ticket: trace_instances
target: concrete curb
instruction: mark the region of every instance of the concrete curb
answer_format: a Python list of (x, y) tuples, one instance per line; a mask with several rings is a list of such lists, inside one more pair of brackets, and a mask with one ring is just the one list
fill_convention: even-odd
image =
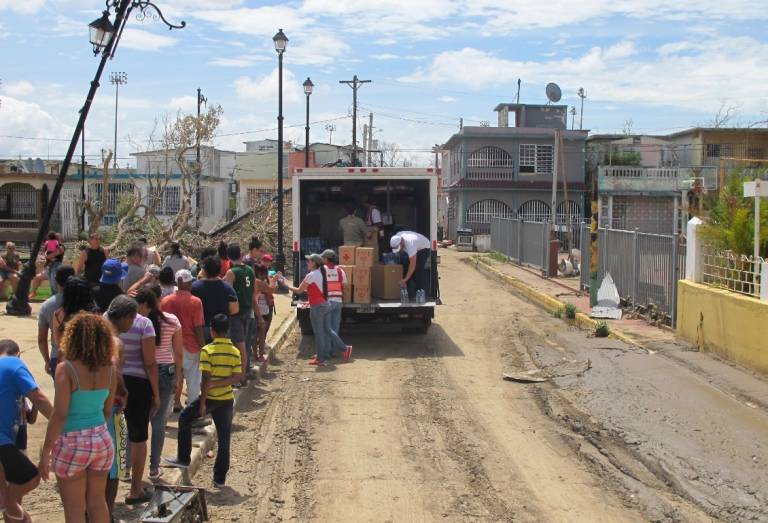
[[(512, 287), (534, 304), (552, 313), (563, 308), (566, 303), (536, 289), (523, 281), (502, 272), (494, 268), (484, 259), (478, 256), (462, 259), (463, 262), (474, 267), (478, 271), (489, 277)], [(577, 312), (574, 324), (582, 329), (594, 331), (599, 322), (591, 318), (586, 313)], [(633, 346), (642, 347), (640, 343), (625, 333), (610, 325), (610, 338), (616, 339)]]
[[(216, 438), (215, 426), (211, 424), (203, 428), (201, 434), (193, 434), (191, 460), (190, 464), (186, 471), (188, 475), (186, 479), (183, 469), (168, 467), (164, 468), (163, 483), (170, 485), (182, 485), (186, 483), (192, 484), (192, 480), (202, 464), (206, 453), (213, 448)], [(257, 367), (257, 375), (260, 380), (266, 376), (269, 363), (274, 363), (277, 354), (288, 339), (297, 322), (297, 315), (293, 313), (284, 319), (268, 340), (271, 348), (266, 355), (266, 361)], [(238, 400), (244, 389), (234, 389), (234, 406), (236, 411)]]

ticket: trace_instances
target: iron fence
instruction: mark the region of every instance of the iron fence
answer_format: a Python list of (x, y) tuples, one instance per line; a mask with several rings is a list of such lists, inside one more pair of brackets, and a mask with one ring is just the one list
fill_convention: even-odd
[(491, 249), (505, 255), (513, 261), (539, 269), (544, 270), (548, 264), (549, 246), (551, 234), (551, 224), (546, 222), (533, 222), (516, 219), (493, 217), (490, 221)]
[(702, 274), (704, 283), (714, 287), (725, 289), (738, 293), (758, 298), (760, 297), (761, 274), (761, 264), (766, 261), (761, 258), (755, 259), (751, 256), (737, 255), (729, 251), (719, 251), (712, 249), (705, 249), (703, 255), (703, 269)]
[[(685, 255), (685, 246), (680, 235), (663, 235), (611, 229), (598, 229), (598, 281), (602, 281), (605, 274), (610, 273), (616, 285), (620, 296), (627, 305), (648, 310), (653, 309), (674, 327), (676, 321), (677, 281), (684, 277)], [(590, 229), (585, 225), (581, 235), (581, 286), (585, 289), (589, 288), (590, 270)]]

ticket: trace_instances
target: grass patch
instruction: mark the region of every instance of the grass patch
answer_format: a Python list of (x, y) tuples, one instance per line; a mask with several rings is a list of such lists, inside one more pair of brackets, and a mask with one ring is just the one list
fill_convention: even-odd
[(575, 319), (576, 317), (577, 309), (575, 305), (571, 303), (566, 303), (564, 307), (564, 311), (566, 318), (571, 319)]
[(505, 263), (509, 261), (509, 258), (505, 255), (504, 254), (497, 251), (490, 251), (489, 255), (488, 256), (492, 259), (499, 262)]
[(609, 336), (610, 332), (608, 325), (605, 321), (602, 321), (597, 323), (594, 331), (595, 337), (601, 338), (605, 338)]
[(563, 310), (562, 308), (559, 308), (553, 311), (553, 317), (557, 319), (561, 319), (562, 318)]

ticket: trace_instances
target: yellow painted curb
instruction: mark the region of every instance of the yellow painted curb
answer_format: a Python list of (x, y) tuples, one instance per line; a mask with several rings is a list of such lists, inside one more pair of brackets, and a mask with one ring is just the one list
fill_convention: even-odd
[[(536, 289), (523, 281), (498, 270), (488, 263), (487, 259), (479, 256), (473, 256), (462, 260), (466, 263), (472, 265), (478, 270), (487, 274), (514, 288), (524, 295), (530, 301), (551, 313), (562, 309), (566, 303)], [(594, 331), (599, 322), (582, 312), (577, 312), (574, 324), (582, 329)], [(611, 327), (609, 337), (634, 346), (641, 346), (641, 344), (625, 333)]]

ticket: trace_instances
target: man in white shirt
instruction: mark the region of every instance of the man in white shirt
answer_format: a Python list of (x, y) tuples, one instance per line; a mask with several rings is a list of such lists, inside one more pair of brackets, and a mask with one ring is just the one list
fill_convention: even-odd
[(418, 233), (410, 231), (402, 231), (393, 236), (390, 241), (390, 246), (394, 254), (404, 252), (408, 259), (406, 274), (400, 282), (402, 287), (408, 287), (409, 297), (413, 298), (417, 290), (425, 290), (429, 298), (431, 294), (426, 266), (430, 258), (431, 246), (430, 240), (424, 236)]
[(384, 239), (384, 226), (382, 216), (373, 199), (368, 199), (365, 205), (367, 210), (366, 215), (366, 224), (368, 227), (368, 232), (366, 246), (378, 246), (379, 252), (381, 252), (385, 246), (381, 244)]

